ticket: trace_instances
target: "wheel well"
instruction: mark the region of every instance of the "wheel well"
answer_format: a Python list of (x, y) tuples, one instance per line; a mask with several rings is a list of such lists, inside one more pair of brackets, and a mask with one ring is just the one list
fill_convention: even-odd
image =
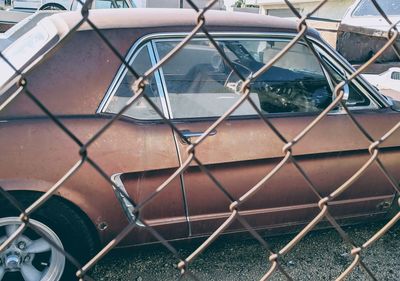
[[(92, 237), (94, 238), (95, 245), (97, 250), (100, 246), (100, 238), (98, 233), (96, 227), (87, 215), (76, 205), (72, 202), (62, 197), (57, 195), (53, 195), (49, 200), (58, 200), (60, 201), (77, 214), (83, 221), (88, 228)], [(35, 198), (38, 198), (45, 193), (37, 191), (14, 190), (12, 191), (8, 191), (8, 193), (18, 200), (19, 197), (20, 199), (23, 195), (28, 194)]]

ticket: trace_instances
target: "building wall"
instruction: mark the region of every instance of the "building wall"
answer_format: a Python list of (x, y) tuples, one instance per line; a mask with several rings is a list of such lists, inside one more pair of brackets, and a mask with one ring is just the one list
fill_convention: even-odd
[[(317, 17), (335, 19), (342, 19), (349, 6), (355, 1), (353, 0), (332, 0), (325, 3), (313, 16)], [(260, 13), (267, 14), (284, 17), (289, 17), (293, 16), (293, 15), (286, 5), (283, 0), (250, 0), (245, 3), (256, 4), (260, 6)], [(293, 4), (302, 14), (310, 12), (321, 0), (290, 0)]]
[(242, 8), (233, 7), (232, 10), (236, 12), (246, 12), (248, 13), (259, 14), (259, 9), (257, 8), (248, 7)]

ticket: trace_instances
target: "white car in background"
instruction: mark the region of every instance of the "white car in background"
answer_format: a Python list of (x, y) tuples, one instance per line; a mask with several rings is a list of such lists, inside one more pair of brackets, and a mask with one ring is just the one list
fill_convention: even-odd
[[(382, 48), (387, 41), (387, 33), (390, 28), (390, 24), (385, 20), (373, 4), (371, 0), (356, 0), (354, 4), (350, 6), (341, 22), (338, 30), (337, 45), (337, 50), (349, 61), (354, 64), (360, 64), (366, 61)], [(377, 2), (392, 23), (400, 22), (400, 0), (377, 0)], [(393, 50), (388, 50), (379, 58), (377, 62), (382, 63), (400, 61)], [(400, 44), (399, 39), (396, 44)]]
[(396, 100), (400, 100), (400, 67), (393, 67), (383, 73), (378, 75), (370, 74), (363, 74), (364, 78), (370, 83), (379, 89), (383, 94), (392, 98)]
[[(76, 0), (12, 0), (12, 8), (15, 10), (23, 10), (27, 11), (32, 10), (33, 12), (37, 10), (75, 10), (79, 9), (82, 5)], [(94, 0), (91, 8), (94, 9), (119, 8), (136, 8), (135, 0)], [(85, 3), (85, 0), (80, 1)]]
[[(27, 22), (33, 21), (35, 24), (42, 18), (46, 16), (48, 12), (53, 12), (70, 10), (71, 11), (80, 10), (82, 7), (82, 3), (87, 0), (12, 0), (12, 8), (5, 10), (0, 10), (0, 50), (4, 49), (4, 45), (9, 45), (11, 41), (6, 38), (10, 38), (13, 34), (14, 39), (19, 37), (15, 37), (16, 32), (21, 26), (25, 26), (26, 31)], [(94, 9), (123, 8), (134, 8), (138, 7), (137, 0), (93, 0), (89, 8)], [(26, 32), (24, 31), (19, 30), (19, 34)], [(4, 41), (6, 39), (9, 41)]]
[[(364, 27), (366, 28), (384, 31), (388, 31), (390, 26), (387, 22), (382, 16), (373, 4), (371, 0), (358, 0), (350, 7), (342, 20), (342, 24), (353, 26)], [(400, 19), (400, 0), (377, 0), (377, 2), (392, 22), (398, 22)]]

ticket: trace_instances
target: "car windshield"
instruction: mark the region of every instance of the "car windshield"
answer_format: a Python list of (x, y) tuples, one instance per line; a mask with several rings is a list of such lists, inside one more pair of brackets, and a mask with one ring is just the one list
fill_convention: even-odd
[[(2, 53), (4, 56), (16, 69), (21, 70), (22, 67), (26, 65), (28, 61), (44, 47), (49, 40), (50, 36), (46, 29), (40, 26), (37, 26), (28, 32), (15, 42), (12, 44)], [(4, 59), (0, 58), (0, 86), (2, 86), (14, 76), (15, 72), (14, 70)]]
[[(353, 16), (381, 16), (381, 15), (374, 5), (371, 0), (362, 0), (355, 10), (353, 14)], [(380, 6), (385, 13), (390, 16), (400, 16), (400, 1), (388, 0), (376, 0), (376, 1)]]

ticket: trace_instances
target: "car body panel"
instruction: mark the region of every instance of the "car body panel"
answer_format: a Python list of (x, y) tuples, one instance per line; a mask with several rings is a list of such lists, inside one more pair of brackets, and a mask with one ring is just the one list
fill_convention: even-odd
[[(230, 120), (217, 128), (215, 135), (209, 137), (196, 148), (196, 156), (236, 200), (256, 184), (282, 160), (283, 156), (282, 150), (283, 144), (262, 120)], [(355, 127), (349, 117), (343, 114), (333, 114), (326, 117), (293, 148), (294, 156), (322, 197), (327, 196), (354, 174), (370, 157), (368, 150), (369, 143)], [(262, 187), (260, 191), (240, 208), (252, 223), (252, 226), (260, 228), (283, 223), (303, 223), (315, 216), (319, 199), (299, 172), (289, 162)], [(184, 184), (187, 196), (188, 212), (193, 234), (206, 234), (213, 230), (209, 224), (216, 226), (220, 225), (221, 217), (227, 218), (230, 201), (199, 168), (191, 167), (184, 175)], [(364, 200), (365, 205), (362, 212), (371, 213), (380, 211), (377, 207), (381, 202), (393, 198), (394, 191), (390, 183), (380, 171), (378, 167), (374, 165), (347, 191), (340, 196), (332, 210), (337, 216), (345, 217), (357, 212), (358, 206), (343, 208), (342, 204), (351, 206), (350, 202)], [(400, 120), (398, 114), (389, 114), (377, 111), (376, 113), (355, 113), (357, 119), (375, 139), (379, 138)], [(287, 140), (291, 140), (315, 118), (315, 116), (295, 117), (275, 117), (270, 120)], [(381, 147), (386, 166), (394, 174), (400, 173), (396, 160), (400, 155), (399, 143), (400, 133), (396, 133)], [(210, 126), (211, 122), (195, 122), (176, 125), (179, 129), (202, 133)], [(184, 161), (186, 157), (187, 145), (181, 142), (179, 150)], [(285, 212), (281, 210), (290, 205), (299, 212)], [(313, 212), (305, 211), (301, 208), (309, 208), (312, 204)], [(300, 216), (301, 211), (308, 216)], [(232, 230), (241, 225), (234, 225)], [(366, 190), (365, 186), (373, 187)]]
[[(12, 190), (36, 190), (45, 192), (76, 164), (82, 157), (78, 154), (79, 146), (54, 124), (45, 119), (37, 120), (18, 120), (0, 124), (0, 141), (7, 149), (2, 151), (3, 159), (10, 159), (1, 163), (1, 176), (2, 182), (9, 182), (3, 187)], [(148, 126), (139, 125), (129, 121), (118, 121), (88, 148), (88, 156), (108, 174), (125, 173), (138, 180), (145, 183), (153, 178), (141, 171), (151, 170), (156, 171), (178, 167), (178, 160), (171, 130), (167, 125), (159, 124)], [(95, 225), (106, 223), (108, 227), (104, 234), (104, 240), (110, 239), (128, 222), (121, 209), (109, 182), (99, 175), (96, 170), (86, 163), (62, 185), (57, 194), (65, 198), (81, 208), (90, 218)], [(146, 208), (150, 210), (150, 219), (156, 215), (176, 217), (185, 217), (182, 200), (180, 182), (168, 188), (168, 192), (162, 194)], [(110, 119), (94, 118), (79, 118), (61, 119), (64, 125), (76, 135), (82, 142), (86, 142), (99, 129), (107, 123)], [(137, 193), (135, 187), (127, 185), (128, 192), (132, 194), (134, 200), (143, 199)], [(169, 209), (160, 204), (160, 200), (175, 202)], [(141, 191), (144, 197), (148, 188), (144, 184)], [(187, 229), (183, 227), (182, 237), (187, 236)], [(15, 136), (12, 140), (7, 137), (11, 132)], [(35, 182), (35, 186), (29, 186), (30, 182)], [(45, 181), (41, 189), (37, 186)], [(17, 172), (14, 167), (19, 167)], [(164, 179), (160, 176), (157, 180)]]
[[(27, 79), (30, 81), (29, 90), (37, 96), (54, 114), (61, 115), (86, 115), (95, 113), (100, 103), (120, 64), (120, 62), (102, 40), (93, 32), (79, 32), (63, 48), (63, 54), (57, 53), (45, 62), (37, 66), (34, 71), (27, 74)], [(14, 117), (43, 116), (44, 114), (36, 105), (32, 103), (26, 95), (19, 95), (13, 102), (0, 112), (0, 116)], [(110, 40), (121, 53), (125, 53), (132, 42), (131, 38), (135, 38), (135, 33), (123, 31), (105, 32)], [(59, 102), (59, 96), (68, 97), (65, 104)], [(52, 80), (47, 79), (45, 83), (41, 82), (41, 77), (48, 77), (52, 77)], [(75, 66), (77, 61), (81, 61), (81, 67), (77, 71)], [(0, 100), (6, 99), (10, 93), (6, 93), (0, 96)], [(75, 83), (75, 87), (71, 90), (71, 84), (68, 79), (72, 79)], [(97, 72), (96, 69), (102, 69), (101, 78)], [(72, 59), (65, 62), (65, 57), (69, 57)]]

